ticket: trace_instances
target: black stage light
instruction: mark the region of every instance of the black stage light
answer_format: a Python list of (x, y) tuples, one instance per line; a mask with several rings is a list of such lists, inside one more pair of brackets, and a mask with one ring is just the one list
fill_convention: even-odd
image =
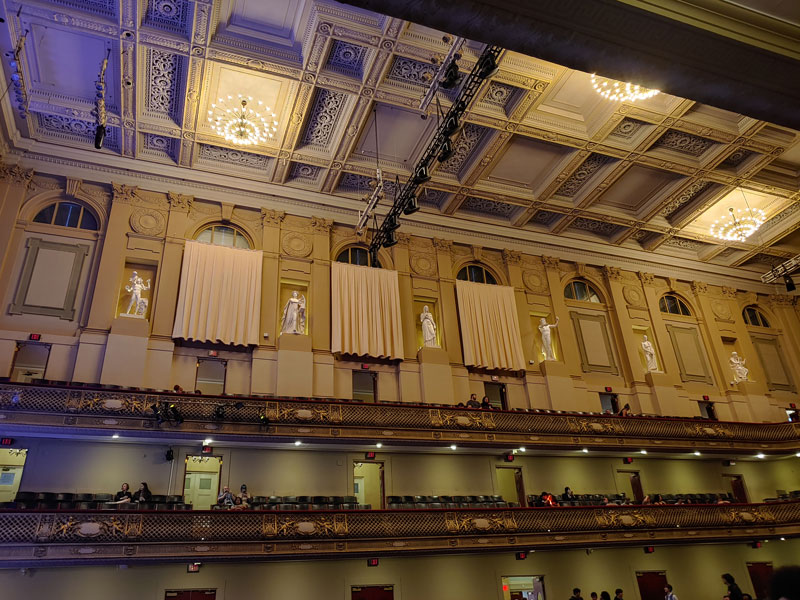
[(796, 290), (796, 287), (794, 282), (790, 275), (787, 274), (783, 276), (783, 277), (785, 284), (787, 293), (788, 292), (792, 292)]
[(431, 177), (428, 172), (428, 169), (426, 165), (422, 165), (418, 167), (413, 176), (413, 180), (416, 185), (421, 185), (429, 181), (430, 181)]
[(164, 422), (165, 418), (158, 403), (154, 403), (149, 407), (153, 414), (153, 416), (156, 420), (158, 425), (162, 424)]
[(416, 212), (420, 209), (419, 203), (417, 198), (415, 195), (411, 195), (407, 201), (403, 209), (403, 213), (406, 215), (410, 215)]
[(385, 234), (385, 238), (382, 244), (384, 248), (389, 248), (397, 244), (398, 240), (395, 231), (391, 230)]
[(442, 132), (446, 137), (451, 137), (457, 133), (460, 129), (460, 123), (458, 117), (455, 115), (451, 115), (447, 117), (443, 125)]
[(265, 427), (269, 426), (269, 420), (266, 414), (260, 414), (258, 418), (260, 426), (264, 426)]
[(102, 149), (104, 139), (106, 135), (106, 127), (103, 125), (97, 125), (95, 134), (94, 145), (97, 150)]
[(244, 407), (244, 403), (240, 401), (234, 404), (235, 409), (239, 410), (243, 408)]
[(165, 456), (166, 461), (171, 462), (174, 458), (174, 452), (172, 448), (171, 447), (166, 451)]
[(212, 417), (212, 421), (223, 421), (225, 418), (225, 407), (222, 405), (217, 405), (214, 409)]
[(184, 418), (181, 412), (175, 404), (169, 404), (169, 415), (170, 419), (180, 425), (184, 422)]
[(455, 57), (445, 70), (444, 77), (440, 80), (439, 87), (445, 89), (451, 89), (457, 86), (461, 79), (461, 78)]
[(384, 225), (387, 231), (392, 232), (398, 229), (400, 226), (397, 216), (392, 213), (390, 213), (386, 218)]
[(486, 79), (491, 77), (497, 73), (498, 69), (495, 57), (491, 55), (487, 55), (482, 61), (477, 74), (482, 78)]
[(452, 157), (454, 153), (454, 149), (452, 144), (449, 138), (446, 138), (444, 142), (442, 143), (437, 159), (439, 162), (443, 163)]

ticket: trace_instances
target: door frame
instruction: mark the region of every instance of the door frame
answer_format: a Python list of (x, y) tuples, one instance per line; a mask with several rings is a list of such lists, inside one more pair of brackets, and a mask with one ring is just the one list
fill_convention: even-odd
[(13, 358), (10, 369), (10, 375), (13, 375), (16, 363), (18, 353), (22, 346), (27, 345), (46, 346), (48, 351), (46, 360), (42, 374), (41, 379), (46, 379), (47, 370), (52, 351), (52, 343), (38, 341), (22, 340), (15, 340), (15, 349)]
[[(745, 482), (744, 475), (740, 473), (723, 473), (722, 476), (727, 483), (735, 497), (735, 493), (733, 489), (733, 480), (737, 478), (741, 481), (742, 486), (745, 496), (745, 503), (750, 502), (750, 494), (748, 490)], [(738, 501), (740, 500), (737, 498), (735, 499)]]
[[(641, 473), (640, 470), (634, 469), (616, 469), (616, 474), (623, 474), (628, 475), (629, 484), (630, 482), (630, 478), (635, 475), (639, 478), (640, 485), (642, 489), (642, 499), (638, 499), (639, 503), (643, 499), (645, 495), (644, 490), (642, 483)], [(631, 492), (634, 500), (636, 500), (634, 490), (633, 492), (633, 487), (631, 484)], [(627, 496), (627, 491), (625, 491), (625, 492)]]
[(517, 500), (522, 508), (527, 506), (525, 491), (523, 468), (521, 466), (501, 465), (495, 465), (495, 473), (500, 469), (512, 469), (515, 473), (515, 483), (518, 496)]
[[(223, 460), (223, 455), (210, 454), (212, 455), (205, 455), (211, 458), (218, 458), (219, 460), (218, 484), (216, 497), (218, 497), (221, 487)], [(186, 454), (184, 462), (184, 475), (181, 487), (181, 495), (183, 496), (185, 489), (185, 481), (188, 470), (188, 465), (192, 456), (202, 456), (204, 455), (190, 454)], [(201, 471), (193, 471), (196, 472), (203, 472)]]
[(222, 388), (222, 395), (226, 394), (228, 359), (224, 359), (208, 357), (197, 357), (196, 362), (195, 376), (193, 394), (198, 388), (198, 381), (200, 362), (219, 362), (223, 364), (224, 370), (224, 374)]
[(380, 459), (376, 460), (352, 459), (350, 472), (349, 476), (351, 483), (355, 483), (355, 477), (354, 470), (356, 463), (365, 464), (380, 464), (379, 474), (380, 472), (380, 486), (381, 504), (380, 509), (385, 509), (386, 505), (385, 475), (386, 473), (386, 462)]

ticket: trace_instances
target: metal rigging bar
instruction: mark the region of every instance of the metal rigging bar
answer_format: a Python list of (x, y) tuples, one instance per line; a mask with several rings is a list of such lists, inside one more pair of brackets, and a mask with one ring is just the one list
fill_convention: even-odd
[(413, 169), (412, 174), (396, 197), (392, 206), (380, 227), (375, 233), (368, 249), (374, 255), (382, 245), (391, 240), (394, 232), (398, 227), (398, 219), (404, 211), (408, 214), (417, 210), (415, 194), (418, 188), (426, 181), (427, 171), (444, 145), (458, 128), (461, 117), (477, 94), (482, 83), (496, 71), (498, 60), (504, 48), (492, 45), (485, 48), (463, 85), (460, 93), (439, 125), (431, 141)]

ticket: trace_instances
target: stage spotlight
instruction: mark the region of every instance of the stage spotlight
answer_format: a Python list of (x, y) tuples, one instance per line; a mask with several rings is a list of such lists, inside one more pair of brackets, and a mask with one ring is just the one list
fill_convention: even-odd
[(455, 56), (446, 69), (443, 78), (440, 80), (439, 87), (445, 89), (451, 89), (457, 86), (461, 79), (457, 63), (457, 58)]
[(481, 63), (479, 69), (477, 73), (480, 77), (485, 79), (491, 77), (497, 73), (498, 68), (495, 57), (491, 55), (487, 55)]
[(103, 143), (106, 133), (106, 126), (98, 124), (96, 128), (94, 143), (95, 148), (99, 150), (103, 148)]
[(453, 114), (448, 117), (445, 121), (443, 125), (442, 132), (446, 137), (451, 137), (457, 133), (460, 129), (460, 124), (459, 120), (457, 116)]
[(444, 163), (453, 156), (454, 152), (453, 146), (449, 138), (446, 138), (441, 147), (437, 158), (438, 162)]
[(243, 408), (244, 408), (244, 403), (240, 401), (234, 404), (235, 409), (239, 410)]
[(162, 413), (161, 407), (157, 403), (153, 403), (150, 408), (157, 423), (159, 425), (163, 423), (165, 419), (165, 417)]
[(266, 414), (260, 414), (258, 418), (260, 426), (264, 427), (268, 427), (269, 425), (269, 420)]
[(396, 234), (394, 230), (390, 231), (387, 231), (384, 241), (382, 243), (383, 247), (388, 248), (395, 246), (398, 242)]
[(420, 165), (415, 172), (413, 176), (413, 180), (416, 185), (421, 185), (431, 180), (431, 176), (429, 174), (428, 169), (426, 165)]
[(392, 232), (398, 229), (400, 226), (399, 222), (396, 216), (391, 212), (386, 218), (385, 223), (385, 227), (387, 231)]
[(407, 201), (403, 209), (403, 213), (406, 215), (410, 215), (416, 212), (420, 209), (419, 203), (417, 198), (415, 195), (411, 195)]
[(179, 425), (184, 422), (184, 418), (181, 412), (175, 404), (169, 404), (169, 416), (172, 421)]
[(794, 282), (791, 276), (787, 274), (783, 276), (783, 277), (787, 293), (788, 292), (792, 292), (796, 290), (796, 287)]
[(223, 421), (225, 418), (225, 409), (224, 405), (216, 405), (213, 411), (212, 418), (213, 421)]

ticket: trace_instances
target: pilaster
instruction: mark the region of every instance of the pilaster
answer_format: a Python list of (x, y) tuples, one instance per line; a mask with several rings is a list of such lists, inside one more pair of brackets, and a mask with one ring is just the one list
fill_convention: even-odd
[(311, 269), (312, 284), (310, 292), (309, 305), (312, 346), (314, 350), (321, 350), (330, 351), (331, 320), (330, 237), (333, 220), (311, 217), (311, 225), (313, 236), (313, 248), (312, 253), (313, 261)]
[(441, 340), (451, 363), (463, 364), (463, 356), (461, 350), (460, 330), (459, 328), (456, 296), (451, 253), (452, 241), (434, 238), (433, 243), (440, 276), (440, 312), (442, 316), (441, 333)]

